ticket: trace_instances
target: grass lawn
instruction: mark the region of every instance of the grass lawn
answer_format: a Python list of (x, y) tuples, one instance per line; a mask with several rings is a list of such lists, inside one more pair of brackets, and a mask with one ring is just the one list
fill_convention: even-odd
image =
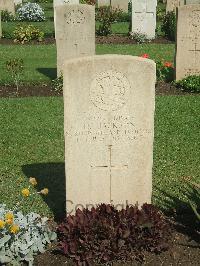
[[(23, 58), (25, 66), (24, 73), (22, 79), (23, 83), (45, 83), (49, 82), (56, 77), (56, 45), (5, 45), (0, 45), (0, 83), (2, 84), (9, 83), (13, 83), (10, 74), (6, 72), (5, 63), (8, 59), (11, 59), (16, 57)], [(157, 59), (162, 58), (167, 61), (173, 61), (174, 56), (174, 52), (175, 46), (172, 44), (143, 44), (141, 45), (97, 45), (96, 50), (97, 54), (120, 54), (133, 55), (140, 56), (141, 54), (148, 53), (152, 59), (156, 60)]]
[[(0, 99), (0, 110), (1, 114), (0, 119), (1, 128), (0, 135), (0, 164), (1, 168), (0, 177), (0, 193), (1, 197), (0, 202), (6, 203), (10, 206), (13, 207), (18, 199), (17, 195), (22, 188), (28, 186), (28, 177), (33, 176), (38, 178), (40, 184), (39, 189), (47, 186), (50, 190), (49, 195), (43, 199), (38, 195), (36, 195), (36, 203), (34, 210), (43, 214), (54, 214), (59, 215), (62, 211), (64, 207), (65, 184), (64, 177), (64, 148), (63, 125), (63, 103), (61, 97), (38, 98), (34, 98), (10, 99)], [(180, 179), (181, 176), (192, 176), (197, 182), (200, 169), (199, 159), (200, 157), (199, 142), (200, 136), (199, 126), (200, 122), (200, 105), (199, 96), (158, 96), (156, 100), (155, 133), (154, 154), (153, 189), (153, 202), (162, 209), (168, 209), (176, 207), (182, 208), (189, 198), (195, 198), (189, 191), (189, 195), (185, 192), (186, 186)], [(25, 204), (23, 204), (24, 210), (30, 210), (31, 202), (28, 198)]]

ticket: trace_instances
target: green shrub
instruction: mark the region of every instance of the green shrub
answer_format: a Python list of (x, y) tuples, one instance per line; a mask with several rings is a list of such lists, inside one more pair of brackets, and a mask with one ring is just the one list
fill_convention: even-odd
[(17, 93), (18, 93), (19, 84), (20, 80), (20, 76), (22, 75), (24, 68), (24, 64), (23, 59), (19, 58), (13, 58), (15, 59), (11, 59), (7, 61), (6, 62), (6, 69), (7, 71), (11, 76), (15, 85), (16, 85)]
[(130, 22), (131, 16), (131, 14), (130, 13), (122, 12), (119, 14), (118, 22)]
[(10, 12), (6, 10), (2, 10), (1, 12), (0, 10), (1, 14), (1, 19), (3, 22), (7, 22), (14, 21), (15, 20), (15, 16)]
[(171, 11), (173, 12), (168, 12), (164, 17), (163, 19), (162, 26), (161, 28), (166, 38), (167, 38), (172, 41), (175, 41), (176, 31), (176, 17), (175, 12)]
[(176, 81), (175, 84), (177, 87), (184, 91), (198, 93), (200, 92), (200, 75), (196, 76), (198, 75), (193, 75), (189, 76), (179, 81)]
[(121, 260), (126, 261), (136, 259), (143, 259), (143, 255), (144, 251), (156, 252), (160, 252), (167, 249), (170, 236), (170, 229), (162, 214), (152, 205), (148, 204), (144, 204), (141, 209), (136, 206), (128, 207), (128, 206), (120, 211), (110, 205), (102, 204), (96, 208), (79, 210), (72, 216), (68, 216), (64, 222), (58, 227), (58, 238), (61, 251), (68, 257), (72, 258), (76, 261), (77, 265), (92, 265), (95, 263), (106, 263), (106, 265), (111, 265), (113, 260)]
[(20, 21), (43, 21), (45, 20), (44, 11), (40, 6), (40, 5), (36, 3), (31, 3), (29, 2), (19, 7), (16, 13), (17, 19)]
[(195, 203), (191, 202), (191, 201), (189, 202), (192, 209), (194, 213), (199, 221), (200, 223), (200, 184), (193, 182), (190, 177), (183, 177), (182, 179), (189, 184), (192, 188), (195, 195)]
[(13, 33), (14, 35), (14, 42), (18, 42), (22, 44), (27, 43), (25, 42), (30, 42), (32, 40), (42, 41), (44, 37), (44, 33), (34, 26), (32, 25), (28, 25), (22, 26), (18, 25), (15, 29)]
[(99, 29), (98, 27), (97, 32), (96, 30), (97, 35), (106, 36), (112, 33), (111, 25), (116, 21), (117, 21), (122, 13), (123, 12), (119, 9), (116, 9), (109, 6), (108, 7), (104, 6), (106, 7), (101, 7), (97, 9), (96, 20), (100, 22)]
[(157, 60), (156, 63), (156, 72), (157, 80), (159, 81), (172, 82), (174, 79), (174, 68), (171, 62), (165, 62), (161, 60)]
[(136, 40), (135, 41), (139, 44), (145, 43), (147, 42), (151, 42), (151, 39), (148, 38), (146, 34), (139, 33), (135, 33), (131, 32), (129, 34), (130, 39)]

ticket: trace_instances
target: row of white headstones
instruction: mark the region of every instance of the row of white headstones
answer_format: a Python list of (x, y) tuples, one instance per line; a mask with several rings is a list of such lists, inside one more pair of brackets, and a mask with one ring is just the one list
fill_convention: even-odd
[[(153, 61), (138, 57), (118, 55), (95, 55), (95, 7), (87, 5), (67, 5), (63, 7), (56, 7), (56, 37), (58, 61), (58, 71), (63, 72), (64, 85), (65, 160), (67, 212), (72, 213), (78, 208), (95, 206), (100, 203), (109, 203), (121, 208), (127, 205), (138, 203), (139, 205), (151, 202), (152, 186), (153, 147), (156, 67)], [(199, 69), (200, 64), (198, 49), (200, 34), (199, 5), (188, 5), (178, 8), (178, 19), (177, 58), (176, 66), (179, 77), (183, 77), (194, 72), (200, 74)]]
[[(133, 0), (132, 3), (132, 32), (135, 33), (141, 33), (146, 36), (146, 38), (150, 39), (154, 39), (155, 37), (156, 21), (156, 12), (157, 0)], [(125, 12), (128, 12), (128, 8), (129, 0), (99, 0), (98, 5), (99, 7), (103, 6), (107, 6), (111, 5), (113, 8), (117, 8)], [(66, 3), (71, 4), (79, 4), (79, 0), (54, 0), (54, 8), (55, 8)], [(57, 14), (54, 14), (54, 19), (56, 15)]]
[[(60, 5), (55, 7), (55, 26), (57, 50), (57, 72), (59, 76), (62, 71), (62, 65), (65, 59), (68, 59), (81, 56), (94, 55), (95, 53), (95, 7), (88, 5)], [(200, 73), (200, 5), (185, 5), (178, 8), (176, 51), (176, 79), (178, 80), (192, 74), (199, 75)]]
[(65, 146), (66, 192), (67, 213), (72, 214), (79, 208), (96, 206), (101, 203), (113, 204), (116, 208), (124, 208), (128, 205), (142, 204), (146, 202), (151, 203), (152, 184), (153, 145), (154, 127), (155, 92), (156, 67), (154, 62), (140, 57), (117, 55), (95, 55), (95, 7), (90, 5), (67, 5), (55, 7), (56, 16), (55, 21), (57, 53), (57, 62), (58, 74), (62, 73), (64, 81), (64, 124)]

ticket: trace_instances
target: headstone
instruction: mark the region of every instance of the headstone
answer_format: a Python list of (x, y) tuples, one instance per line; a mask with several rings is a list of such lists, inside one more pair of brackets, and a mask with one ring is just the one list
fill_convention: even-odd
[(155, 64), (153, 61), (137, 57), (118, 55), (101, 55), (74, 59), (74, 60), (65, 61), (64, 72), (64, 100), (65, 148), (66, 186), (67, 212), (69, 213), (77, 208), (85, 207), (101, 203), (107, 203), (124, 206), (137, 203), (140, 205), (146, 202), (151, 203), (152, 185), (152, 174), (153, 152), (155, 85), (156, 75)]
[(175, 12), (177, 7), (185, 5), (185, 1), (187, 0), (167, 0), (166, 10), (166, 14), (167, 12), (171, 12), (173, 11)]
[(22, 4), (22, 0), (14, 0), (14, 4), (17, 5), (21, 5)]
[(111, 2), (110, 0), (98, 0), (98, 7), (105, 6), (109, 6)]
[(14, 0), (0, 0), (0, 10), (7, 10), (7, 11), (12, 13), (14, 16), (15, 12)]
[(59, 6), (61, 6), (67, 4), (79, 4), (79, 0), (53, 0), (54, 14), (54, 21), (55, 37), (56, 40), (56, 10), (55, 8)]
[(64, 60), (76, 57), (92, 55), (96, 54), (95, 53), (95, 7), (91, 5), (87, 5), (81, 4), (83, 5), (65, 5), (56, 7), (56, 26), (57, 30), (56, 34), (57, 56), (57, 73), (59, 76), (62, 72)]
[(128, 11), (128, 6), (129, 0), (111, 0), (111, 4), (112, 8), (114, 8), (121, 9), (122, 11), (127, 13)]
[(167, 12), (175, 11), (177, 7), (185, 5), (196, 4), (200, 4), (200, 0), (167, 0), (166, 11)]
[(143, 34), (147, 36), (147, 38), (151, 39), (155, 38), (156, 20), (156, 12), (157, 0), (132, 0), (132, 32), (134, 33), (138, 33)]
[(182, 79), (190, 75), (200, 75), (200, 5), (186, 5), (178, 8), (177, 32), (176, 56), (176, 80)]
[(185, 0), (185, 4), (187, 5), (194, 4), (198, 5), (196, 4), (200, 4), (200, 0)]

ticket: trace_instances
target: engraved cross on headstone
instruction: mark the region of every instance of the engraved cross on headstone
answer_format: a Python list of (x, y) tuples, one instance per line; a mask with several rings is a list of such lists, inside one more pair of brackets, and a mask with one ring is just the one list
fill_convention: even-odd
[(144, 11), (136, 11), (133, 13), (137, 14), (141, 14), (145, 15), (143, 16), (144, 18), (146, 14), (153, 14), (154, 17), (154, 12), (151, 12), (147, 11), (148, 7), (147, 9), (147, 4), (146, 2), (146, 7)]
[(91, 168), (94, 169), (98, 169), (103, 170), (108, 169), (109, 173), (110, 183), (110, 203), (112, 200), (112, 186), (111, 188), (112, 182), (112, 170), (121, 170), (128, 169), (128, 165), (119, 165), (117, 166), (112, 164), (112, 145), (108, 145), (109, 157), (109, 164), (107, 165), (92, 166), (91, 164)]

